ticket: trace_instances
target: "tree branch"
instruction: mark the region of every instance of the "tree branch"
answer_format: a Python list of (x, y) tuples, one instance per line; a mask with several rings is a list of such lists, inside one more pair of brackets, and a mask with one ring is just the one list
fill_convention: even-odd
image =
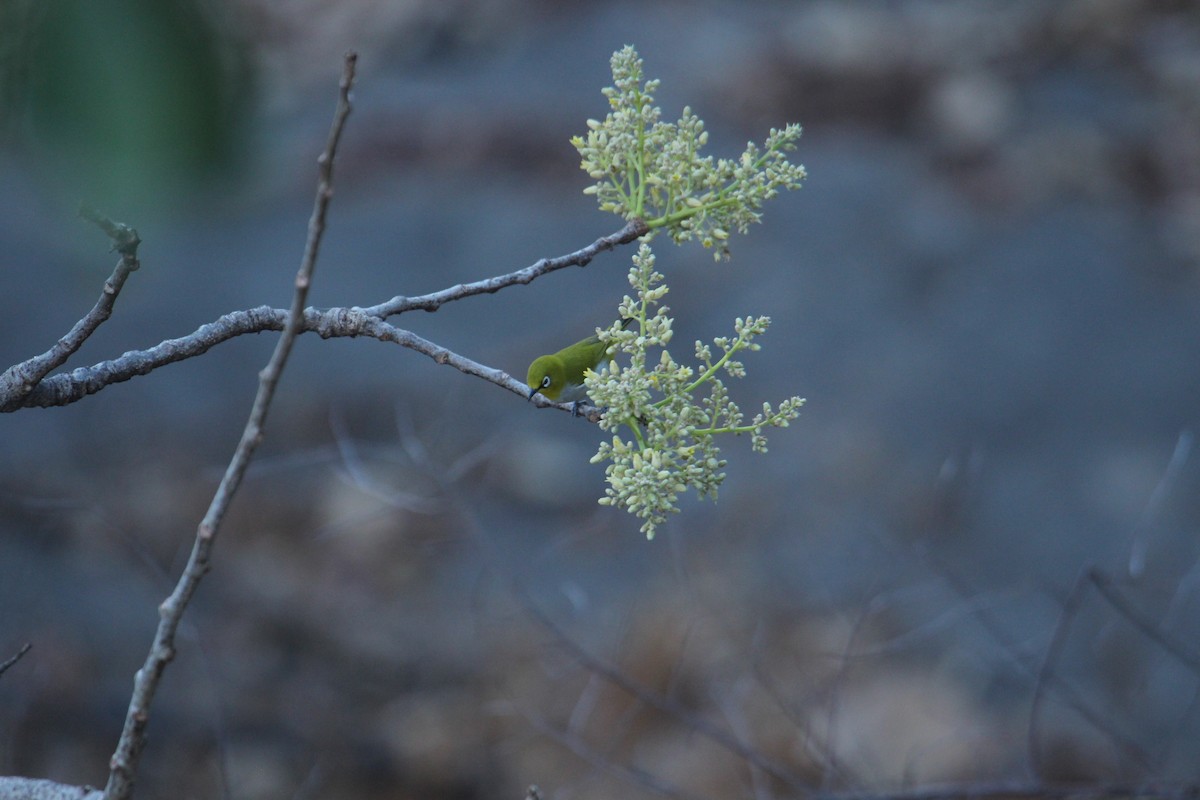
[[(127, 352), (118, 358), (47, 378), (23, 399), (22, 407), (52, 407), (66, 405), (100, 391), (109, 385), (147, 374), (159, 367), (199, 355), (220, 343), (244, 334), (284, 330), (288, 311), (264, 306), (226, 314), (185, 337), (165, 341), (147, 350)], [(467, 374), (479, 377), (527, 398), (528, 387), (501, 370), (481, 364), (406, 330), (391, 325), (361, 309), (339, 307), (321, 311), (310, 308), (301, 313), (299, 333), (314, 332), (322, 338), (365, 336), (400, 345), (427, 355), (437, 363), (451, 366)], [(536, 394), (531, 401), (537, 406), (572, 411), (572, 404), (552, 402)], [(583, 406), (579, 413), (595, 423), (599, 418), (599, 410)]]
[(479, 294), (490, 294), (513, 285), (526, 284), (545, 274), (571, 266), (585, 267), (599, 253), (633, 241), (649, 232), (649, 228), (643, 220), (635, 218), (618, 231), (598, 239), (590, 245), (574, 252), (553, 258), (544, 258), (527, 267), (510, 273), (465, 284), (461, 284), (429, 294), (413, 297), (398, 296), (384, 303), (363, 309), (365, 313), (384, 319), (390, 316), (418, 309), (432, 312), (438, 310), (443, 304)]
[[(509, 273), (415, 297), (398, 297), (370, 308), (342, 307), (323, 309), (308, 308), (303, 311), (299, 333), (315, 333), (323, 338), (369, 336), (424, 352), (438, 361), (527, 396), (529, 390), (502, 372), (470, 361), (418, 336), (386, 324), (386, 317), (418, 309), (434, 312), (445, 303), (480, 294), (493, 293), (510, 286), (526, 284), (543, 275), (570, 266), (585, 266), (599, 253), (630, 242), (647, 233), (644, 222), (635, 219), (618, 230), (577, 251), (553, 258), (544, 258), (530, 266)], [(217, 345), (240, 335), (283, 330), (289, 311), (264, 306), (229, 313), (183, 337), (168, 340), (148, 349), (128, 352), (117, 358), (43, 379), (20, 393), (7, 392), (0, 380), (0, 411), (68, 405), (114, 384), (147, 374), (162, 366), (200, 355)], [(535, 405), (571, 410), (570, 404), (552, 404), (539, 396), (534, 399)], [(599, 412), (583, 410), (584, 415), (597, 422)]]
[(95, 223), (113, 240), (113, 249), (120, 253), (121, 258), (103, 287), (102, 294), (90, 312), (76, 323), (69, 332), (48, 351), (11, 367), (0, 376), (0, 412), (14, 411), (24, 405), (23, 401), (52, 370), (62, 365), (111, 314), (116, 300), (128, 276), (140, 266), (137, 256), (137, 248), (141, 241), (135, 229), (125, 225), (114, 222), (93, 209), (85, 207), (80, 210), (81, 216)]
[(343, 128), (351, 109), (350, 94), (355, 72), (356, 55), (350, 52), (345, 59), (338, 101), (327, 144), (318, 161), (319, 180), (303, 260), (295, 278), (293, 301), (280, 338), (269, 362), (260, 374), (259, 389), (240, 441), (197, 532), (188, 562), (173, 591), (160, 606), (160, 620), (154, 640), (144, 665), (138, 672), (123, 731), (111, 761), (109, 779), (104, 794), (105, 800), (127, 800), (132, 794), (137, 768), (145, 741), (145, 732), (151, 705), (163, 672), (174, 656), (175, 635), (184, 613), (200, 581), (209, 568), (211, 551), (224, 516), (239, 486), (255, 450), (262, 439), (266, 416), (284, 367), (303, 324), (303, 310), (325, 227), (326, 214), (332, 195), (332, 167)]
[(101, 791), (89, 786), (76, 786), (58, 783), (53, 781), (20, 777), (0, 777), (0, 800), (102, 800), (103, 795)]

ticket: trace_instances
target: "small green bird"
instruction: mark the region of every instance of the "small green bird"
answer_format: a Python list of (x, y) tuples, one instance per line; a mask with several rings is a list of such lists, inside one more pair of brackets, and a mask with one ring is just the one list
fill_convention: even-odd
[[(549, 400), (561, 402), (573, 401), (577, 404), (587, 396), (583, 378), (586, 371), (595, 369), (603, 359), (609, 344), (600, 341), (597, 335), (592, 335), (553, 354), (538, 357), (529, 366), (526, 383), (530, 386), (529, 399), (539, 392)], [(634, 319), (628, 317), (622, 321), (622, 328), (627, 327)]]

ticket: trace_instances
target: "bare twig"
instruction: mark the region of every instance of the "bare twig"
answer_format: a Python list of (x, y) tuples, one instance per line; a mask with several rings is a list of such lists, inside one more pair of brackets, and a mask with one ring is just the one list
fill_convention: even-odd
[(0, 375), (0, 412), (12, 411), (24, 406), (24, 400), (50, 372), (63, 364), (111, 314), (116, 300), (128, 276), (140, 266), (137, 256), (137, 250), (140, 240), (136, 231), (127, 225), (114, 222), (93, 209), (84, 207), (80, 215), (99, 226), (113, 241), (113, 249), (120, 253), (121, 257), (110, 277), (105, 281), (101, 295), (90, 312), (76, 323), (69, 332), (48, 351), (11, 367)]
[(1, 675), (14, 665), (31, 649), (32, 645), (31, 643), (25, 643), (16, 654), (0, 665), (0, 675)]
[(175, 636), (184, 612), (200, 581), (209, 568), (210, 555), (221, 523), (257, 446), (263, 438), (263, 427), (277, 384), (302, 324), (304, 306), (324, 231), (327, 210), (332, 194), (332, 168), (341, 134), (350, 111), (350, 92), (355, 75), (356, 56), (352, 53), (346, 56), (337, 106), (326, 146), (318, 161), (319, 180), (304, 256), (294, 282), (293, 302), (283, 332), (267, 365), (260, 374), (259, 388), (241, 439), (197, 532), (189, 560), (172, 593), (160, 606), (160, 622), (146, 662), (136, 675), (135, 685), (123, 731), (110, 764), (109, 780), (104, 794), (105, 800), (126, 800), (132, 793), (138, 764), (145, 741), (144, 735), (152, 702), (162, 674), (174, 655)]
[[(49, 407), (67, 405), (113, 384), (146, 374), (163, 365), (202, 354), (215, 345), (241, 334), (284, 330), (289, 312), (264, 306), (259, 308), (230, 313), (200, 328), (189, 336), (166, 341), (146, 351), (131, 351), (116, 359), (47, 378), (23, 398), (22, 407)], [(299, 331), (316, 333), (323, 338), (367, 336), (400, 345), (424, 354), (440, 364), (451, 366), (467, 374), (482, 378), (521, 396), (527, 398), (529, 387), (500, 370), (481, 364), (406, 330), (394, 326), (360, 309), (334, 308), (322, 311), (307, 308), (299, 319)], [(573, 412), (572, 403), (555, 403), (535, 394), (531, 401), (538, 407), (550, 407)], [(584, 405), (578, 412), (595, 423), (599, 420), (600, 411)]]
[[(576, 413), (573, 403), (551, 401), (538, 394), (529, 399), (529, 387), (500, 370), (481, 364), (423, 338), (409, 331), (397, 328), (374, 317), (366, 317), (362, 322), (361, 333), (385, 341), (397, 344), (427, 355), (437, 363), (453, 367), (466, 374), (482, 378), (525, 398), (540, 408), (551, 408)], [(601, 415), (600, 409), (585, 405), (578, 408), (577, 414), (593, 422), (599, 422)]]
[[(577, 251), (553, 258), (544, 258), (530, 266), (506, 274), (412, 298), (397, 297), (385, 303), (367, 308), (304, 309), (299, 331), (315, 333), (323, 338), (372, 336), (420, 351), (439, 361), (527, 396), (528, 388), (498, 371), (457, 355), (433, 343), (383, 322), (389, 316), (417, 309), (433, 311), (448, 302), (527, 283), (543, 275), (570, 266), (585, 266), (599, 253), (633, 241), (647, 232), (644, 222), (635, 219), (618, 230)], [(112, 384), (145, 375), (162, 366), (200, 355), (224, 341), (246, 334), (283, 330), (289, 316), (286, 310), (264, 306), (229, 313), (183, 337), (167, 340), (149, 349), (129, 351), (118, 358), (43, 379), (5, 403), (4, 383), (0, 380), (0, 412), (29, 407), (50, 407), (71, 404)], [(571, 403), (554, 404), (537, 395), (533, 403), (571, 411)], [(591, 421), (599, 421), (599, 411), (583, 411)]]
[(527, 284), (547, 273), (571, 266), (585, 267), (599, 253), (633, 241), (650, 231), (642, 219), (630, 220), (621, 230), (597, 240), (590, 245), (572, 253), (553, 258), (544, 258), (525, 268), (510, 273), (465, 284), (461, 284), (429, 294), (413, 297), (398, 296), (384, 303), (361, 310), (371, 315), (384, 319), (390, 316), (413, 310), (437, 311), (441, 305), (475, 295), (494, 293), (509, 286)]

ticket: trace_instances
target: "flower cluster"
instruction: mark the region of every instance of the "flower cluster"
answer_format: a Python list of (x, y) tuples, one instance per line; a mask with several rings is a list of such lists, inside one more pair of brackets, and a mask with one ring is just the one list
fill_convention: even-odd
[(583, 191), (596, 196), (601, 209), (629, 219), (642, 218), (653, 231), (665, 229), (676, 243), (698, 240), (707, 248), (715, 248), (716, 258), (728, 257), (727, 241), (731, 232), (746, 233), (750, 224), (760, 220), (762, 204), (777, 195), (780, 189), (797, 189), (807, 175), (803, 166), (788, 162), (785, 153), (793, 149), (802, 132), (799, 124), (771, 130), (762, 148), (750, 142), (739, 159), (717, 159), (699, 154), (709, 138), (702, 121), (686, 106), (676, 124), (661, 121), (661, 111), (652, 101), (660, 81), (643, 79), (642, 62), (632, 46), (626, 46), (611, 57), (614, 86), (603, 89), (612, 110), (603, 121), (589, 120), (587, 137), (577, 136), (571, 140), (581, 156), (581, 167), (595, 182)]
[[(606, 462), (607, 490), (600, 503), (624, 508), (644, 521), (641, 530), (650, 538), (669, 513), (677, 511), (677, 497), (692, 487), (702, 497), (714, 498), (726, 474), (715, 439), (718, 434), (751, 434), (753, 450), (766, 453), (765, 427), (785, 427), (798, 416), (803, 398), (786, 398), (775, 410), (767, 402), (748, 424), (719, 376), (743, 377), (746, 369), (734, 355), (761, 348), (755, 339), (767, 330), (770, 320), (766, 316), (735, 320), (735, 337), (716, 337), (711, 345), (695, 342), (696, 368), (677, 363), (666, 348), (672, 337), (672, 319), (660, 301), (668, 292), (649, 246), (643, 242), (634, 258), (628, 279), (637, 297), (625, 296), (619, 308), (622, 318), (635, 320), (627, 328), (617, 323), (599, 336), (610, 344), (608, 362), (586, 376), (588, 394), (596, 404), (606, 409), (599, 423), (602, 429), (613, 432), (611, 441), (601, 443), (592, 463)], [(627, 367), (616, 363), (617, 354), (629, 357)], [(708, 394), (697, 401), (696, 394), (704, 389)], [(714, 361), (714, 347), (721, 353)]]

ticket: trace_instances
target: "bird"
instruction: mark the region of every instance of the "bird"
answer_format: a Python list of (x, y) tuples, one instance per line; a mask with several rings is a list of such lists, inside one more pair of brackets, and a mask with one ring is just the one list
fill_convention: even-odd
[[(586, 371), (595, 369), (603, 359), (610, 343), (600, 341), (598, 335), (592, 335), (552, 354), (539, 356), (530, 364), (527, 375), (527, 383), (529, 387), (529, 400), (539, 393), (551, 401), (574, 403), (573, 413), (578, 414), (579, 402), (586, 397), (584, 378)], [(626, 318), (621, 321), (623, 329), (633, 322), (633, 318)]]

